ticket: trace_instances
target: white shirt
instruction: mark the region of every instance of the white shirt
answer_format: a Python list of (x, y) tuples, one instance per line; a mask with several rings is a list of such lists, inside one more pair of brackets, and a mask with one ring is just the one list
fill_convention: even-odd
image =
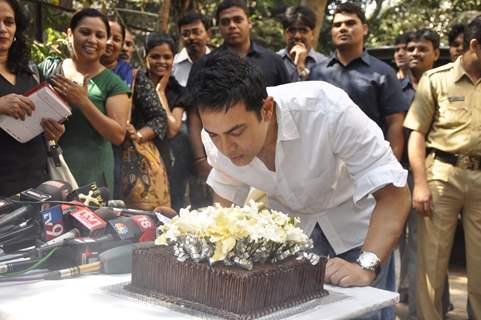
[[(174, 56), (173, 69), (172, 73), (175, 78), (181, 86), (186, 86), (193, 63), (189, 56), (186, 48), (183, 48), (179, 53)], [(209, 47), (206, 47), (206, 54), (210, 53)]]
[(218, 195), (239, 205), (243, 204), (251, 186), (266, 192), (268, 196), (269, 207), (300, 218), (300, 227), (310, 235), (318, 222), (337, 255), (363, 244), (368, 228), (371, 215), (375, 205), (375, 198), (370, 194), (390, 183), (398, 187), (406, 185), (407, 173), (395, 158), (379, 127), (362, 112), (341, 89), (322, 81), (310, 81), (293, 83), (267, 88), (267, 93), (275, 99), (278, 127), (275, 161), (276, 172), (271, 172), (257, 156), (249, 165), (240, 167), (235, 165), (225, 156), (219, 152), (206, 132), (201, 132), (209, 163), (214, 167), (206, 181)]

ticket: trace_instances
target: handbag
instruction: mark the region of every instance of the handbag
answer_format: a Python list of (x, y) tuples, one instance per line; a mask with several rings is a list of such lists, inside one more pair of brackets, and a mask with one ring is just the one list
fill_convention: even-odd
[(72, 174), (62, 154), (62, 151), (59, 145), (51, 140), (46, 142), (47, 144), (47, 162), (48, 174), (52, 180), (59, 180), (64, 181), (70, 184), (74, 190), (78, 188), (78, 184), (75, 178)]
[[(171, 203), (170, 198), (168, 179), (165, 165), (156, 146), (153, 141), (149, 141), (142, 143), (138, 143), (127, 137), (122, 145), (121, 178), (121, 188), (123, 199), (128, 207), (145, 210), (153, 210), (157, 207), (164, 206), (170, 207)], [(132, 97), (134, 97), (135, 81), (135, 77), (132, 86)]]
[(121, 168), (122, 176), (121, 181), (124, 200), (128, 207), (145, 210), (153, 210), (157, 207), (162, 206), (170, 207), (170, 195), (166, 169), (156, 145), (151, 141), (140, 144), (127, 138), (123, 145), (122, 160)]

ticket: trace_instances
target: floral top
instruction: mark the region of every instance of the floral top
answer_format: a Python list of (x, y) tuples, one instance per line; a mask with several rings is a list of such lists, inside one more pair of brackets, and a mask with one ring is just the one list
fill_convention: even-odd
[(156, 135), (158, 139), (162, 140), (165, 138), (168, 126), (166, 113), (162, 106), (154, 87), (145, 70), (139, 70), (136, 75), (132, 100), (133, 104), (132, 119), (132, 123), (137, 130), (145, 126), (146, 126), (152, 129)]

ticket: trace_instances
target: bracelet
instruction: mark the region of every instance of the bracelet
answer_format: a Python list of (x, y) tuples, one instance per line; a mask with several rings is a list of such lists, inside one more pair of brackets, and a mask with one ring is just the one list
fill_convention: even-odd
[(196, 157), (192, 160), (196, 161), (200, 161), (208, 158), (207, 157), (206, 155), (203, 156)]
[(137, 130), (136, 135), (139, 139), (139, 143), (143, 143), (144, 142), (144, 138), (142, 134), (140, 134), (142, 133), (138, 131)]

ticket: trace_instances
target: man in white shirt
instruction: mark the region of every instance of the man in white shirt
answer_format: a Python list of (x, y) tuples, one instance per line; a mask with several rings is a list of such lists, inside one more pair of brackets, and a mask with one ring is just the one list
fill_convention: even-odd
[(179, 20), (178, 25), (181, 40), (184, 47), (174, 58), (173, 71), (173, 75), (179, 83), (181, 85), (185, 87), (189, 76), (192, 65), (204, 55), (209, 53), (210, 49), (207, 45), (210, 38), (209, 35), (209, 31), (210, 23), (204, 16), (195, 12), (189, 12)]
[(326, 273), (326, 282), (342, 286), (358, 286), (375, 285), (384, 272), (379, 273), (381, 264), (387, 262), (404, 225), (409, 209), (409, 193), (406, 183), (407, 173), (395, 158), (379, 127), (364, 114), (341, 89), (324, 82), (299, 82), (266, 88), (259, 69), (237, 55), (227, 52), (220, 54), (212, 53), (206, 57), (206, 63), (201, 72), (196, 73), (193, 90), (194, 104), (199, 110), (203, 126), (202, 138), (212, 170), (206, 182), (214, 189), (214, 201), (226, 206), (243, 203), (251, 186), (267, 192), (270, 207), (300, 218), (302, 230), (311, 235), (317, 252), (339, 256), (329, 260)]

